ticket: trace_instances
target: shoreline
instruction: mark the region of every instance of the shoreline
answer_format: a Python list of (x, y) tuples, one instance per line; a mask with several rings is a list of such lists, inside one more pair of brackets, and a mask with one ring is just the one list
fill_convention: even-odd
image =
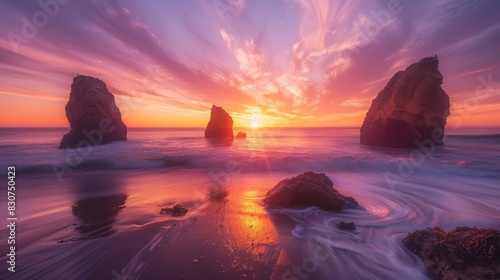
[[(307, 275), (315, 279), (323, 279), (328, 275), (337, 275), (341, 280), (354, 275), (370, 275), (375, 278), (410, 275), (415, 279), (427, 279), (422, 262), (416, 259), (403, 246), (401, 242), (408, 232), (434, 225), (450, 229), (459, 225), (499, 226), (492, 214), (498, 206), (489, 190), (495, 179), (484, 179), (473, 189), (465, 187), (475, 179), (449, 176), (440, 180), (455, 181), (454, 188), (440, 186), (436, 178), (416, 177), (397, 189), (386, 188), (382, 174), (343, 172), (329, 172), (335, 187), (343, 194), (355, 197), (367, 211), (347, 210), (337, 213), (328, 213), (313, 207), (299, 210), (265, 208), (261, 200), (267, 191), (283, 178), (294, 176), (296, 172), (255, 173), (234, 173), (227, 182), (227, 197), (210, 195), (210, 187), (215, 183), (207, 170), (175, 168), (162, 170), (89, 172), (74, 173), (60, 184), (55, 177), (39, 176), (18, 179), (18, 184), (25, 186), (18, 191), (21, 221), (17, 238), (25, 243), (19, 245), (17, 271), (12, 279), (64, 277), (71, 279), (113, 278), (117, 275), (128, 275), (134, 279), (163, 279), (166, 274), (173, 279), (198, 279), (210, 274), (221, 279), (285, 279)], [(162, 207), (170, 207), (179, 203), (189, 209), (187, 216), (179, 217), (160, 216), (159, 212)], [(334, 225), (341, 221), (356, 223), (356, 232), (339, 231)], [(455, 200), (456, 209), (435, 204), (439, 199)], [(474, 193), (478, 198), (472, 198), (466, 192)], [(456, 193), (459, 188), (466, 193)], [(477, 204), (480, 199), (484, 207)], [(469, 205), (465, 209), (459, 205)]]

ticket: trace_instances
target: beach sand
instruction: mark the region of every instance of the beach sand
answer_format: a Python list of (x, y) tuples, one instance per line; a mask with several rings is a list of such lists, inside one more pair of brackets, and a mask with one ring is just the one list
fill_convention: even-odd
[[(267, 208), (262, 203), (265, 194), (283, 178), (295, 176), (297, 172), (238, 172), (234, 169), (169, 167), (143, 170), (95, 171), (80, 170), (67, 176), (60, 182), (54, 174), (42, 173), (17, 177), (16, 272), (0, 271), (0, 279), (109, 279), (116, 280), (149, 279), (355, 279), (429, 279), (424, 264), (401, 244), (401, 240), (410, 232), (427, 227), (440, 226), (449, 230), (461, 225), (498, 227), (498, 179), (440, 175), (413, 176), (394, 189), (389, 187), (383, 173), (337, 172), (327, 173), (337, 190), (345, 195), (354, 197), (365, 210), (351, 209), (340, 212), (326, 212), (314, 207), (300, 210)], [(171, 207), (179, 203), (190, 210), (184, 217), (160, 216), (161, 207)], [(356, 222), (355, 232), (336, 229), (336, 223), (343, 222)], [(0, 233), (3, 243), (8, 230), (2, 229)], [(5, 263), (7, 257), (1, 257), (0, 262)]]
[[(35, 178), (18, 180), (19, 211), (17, 265), (15, 274), (8, 279), (272, 279), (282, 279), (283, 273), (291, 273), (293, 263), (300, 263), (305, 257), (301, 251), (299, 241), (291, 236), (294, 224), (292, 220), (282, 215), (269, 215), (261, 202), (265, 193), (283, 178), (284, 174), (248, 174), (235, 176), (227, 173), (221, 189), (215, 176), (202, 170), (151, 170), (147, 172), (135, 171), (126, 171), (82, 173), (68, 177), (60, 183), (57, 178), (40, 176)], [(181, 204), (190, 210), (184, 217), (159, 216), (160, 208)], [(2, 278), (8, 275), (2, 272)]]

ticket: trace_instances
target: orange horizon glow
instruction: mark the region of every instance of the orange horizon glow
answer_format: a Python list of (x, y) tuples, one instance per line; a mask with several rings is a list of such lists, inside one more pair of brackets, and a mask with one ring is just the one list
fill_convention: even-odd
[[(7, 105), (12, 103), (0, 103), (0, 110), (2, 114), (0, 120), (0, 127), (36, 127), (69, 128), (69, 124), (66, 118), (64, 108), (66, 102), (59, 100), (54, 101), (34, 99), (25, 96), (9, 95), (8, 102), (24, 102), (26, 108), (22, 111)], [(168, 109), (160, 106), (152, 107), (142, 108), (124, 107), (127, 109), (122, 111), (122, 119), (128, 127), (147, 128), (176, 127), (205, 128), (210, 116), (210, 108), (198, 111), (180, 112), (170, 113)], [(256, 119), (255, 113), (243, 114), (227, 110), (229, 114), (233, 116), (234, 123), (233, 127), (254, 129), (280, 127), (361, 127), (366, 112), (361, 111), (354, 116), (337, 115), (325, 116), (327, 120), (332, 119), (336, 121), (321, 121), (311, 122), (307, 120), (280, 120), (261, 113)], [(476, 109), (479, 113), (458, 110), (452, 111), (447, 120), (446, 128), (473, 127), (499, 127), (495, 106), (484, 104), (485, 112)]]

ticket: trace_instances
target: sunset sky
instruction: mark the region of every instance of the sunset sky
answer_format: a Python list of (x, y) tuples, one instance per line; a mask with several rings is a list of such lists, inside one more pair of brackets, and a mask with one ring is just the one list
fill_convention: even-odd
[[(443, 88), (450, 96), (452, 108), (449, 124), (468, 126), (498, 126), (500, 122), (500, 1), (459, 1), (455, 0), (429, 1), (404, 0), (356, 1), (286, 0), (110, 1), (40, 0), (50, 4), (45, 8), (36, 1), (0, 1), (0, 126), (69, 126), (64, 111), (73, 77), (79, 73), (103, 79), (114, 96), (128, 126), (206, 126), (212, 104), (223, 106), (235, 119), (235, 126), (249, 126), (254, 122), (262, 126), (360, 126), (372, 100), (394, 74), (423, 57), (438, 55), (444, 79)], [(489, 92), (475, 99), (475, 93)]]

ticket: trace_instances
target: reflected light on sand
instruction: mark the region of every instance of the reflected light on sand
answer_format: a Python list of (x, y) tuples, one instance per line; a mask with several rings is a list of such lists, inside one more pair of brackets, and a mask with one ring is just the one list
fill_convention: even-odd
[[(257, 192), (249, 190), (243, 192), (236, 206), (237, 215), (236, 216), (236, 220), (233, 224), (233, 233), (239, 245), (244, 247), (271, 244), (277, 241), (278, 234), (267, 213), (258, 202)], [(256, 252), (261, 254), (265, 252)]]

